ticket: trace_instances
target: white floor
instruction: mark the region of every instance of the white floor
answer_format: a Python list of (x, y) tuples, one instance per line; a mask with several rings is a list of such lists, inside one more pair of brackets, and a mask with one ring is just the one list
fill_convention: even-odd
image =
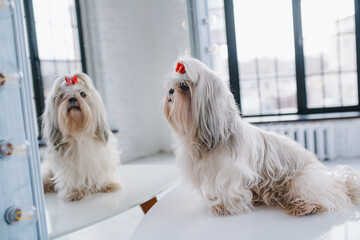
[[(126, 212), (102, 222), (92, 226), (68, 235), (57, 239), (64, 240), (98, 240), (105, 239), (128, 240), (130, 239), (137, 226), (142, 219), (144, 215), (140, 207), (136, 207)], [(126, 164), (175, 164), (174, 156), (169, 154), (161, 154), (163, 155), (151, 156), (145, 159), (140, 159), (136, 161)], [(324, 163), (331, 168), (337, 165), (349, 165), (356, 169), (360, 171), (360, 159), (343, 159), (339, 160), (335, 160)], [(160, 199), (172, 189), (168, 189), (157, 198)]]

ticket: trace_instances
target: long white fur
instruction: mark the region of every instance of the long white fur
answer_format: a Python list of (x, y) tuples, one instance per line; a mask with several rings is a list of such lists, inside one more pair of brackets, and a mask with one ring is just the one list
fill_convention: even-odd
[[(121, 185), (115, 171), (119, 161), (119, 153), (117, 149), (117, 142), (111, 131), (107, 121), (105, 108), (99, 94), (94, 87), (90, 78), (84, 73), (76, 74), (79, 83), (67, 87), (64, 75), (55, 80), (54, 84), (46, 100), (45, 111), (43, 117), (43, 137), (47, 144), (46, 156), (42, 164), (42, 173), (45, 192), (54, 189), (60, 197), (73, 201), (81, 199), (92, 193), (101, 192), (108, 192), (121, 189)], [(68, 99), (71, 97), (77, 97), (81, 108), (82, 117), (76, 118), (80, 115), (73, 115), (76, 117), (71, 117), (68, 111)], [(87, 96), (83, 99), (80, 94), (83, 91)], [(82, 121), (78, 123), (75, 121)]]
[[(310, 152), (294, 141), (284, 136), (262, 130), (246, 122), (241, 118), (233, 97), (229, 89), (217, 74), (195, 58), (184, 57), (175, 62), (170, 69), (165, 86), (167, 92), (164, 98), (164, 113), (174, 131), (176, 146), (177, 163), (183, 175), (210, 203), (210, 209), (212, 213), (225, 215), (230, 214), (239, 214), (253, 209), (256, 191), (262, 193), (256, 201), (268, 205), (275, 205), (284, 209), (289, 215), (303, 215), (317, 212), (334, 211), (349, 206), (352, 202), (359, 205), (360, 201), (360, 176), (349, 167), (340, 166), (331, 172)], [(185, 74), (175, 72), (175, 66), (179, 62), (185, 65)], [(182, 81), (189, 85), (189, 91), (184, 92), (179, 85)], [(173, 94), (168, 90), (173, 89)]]

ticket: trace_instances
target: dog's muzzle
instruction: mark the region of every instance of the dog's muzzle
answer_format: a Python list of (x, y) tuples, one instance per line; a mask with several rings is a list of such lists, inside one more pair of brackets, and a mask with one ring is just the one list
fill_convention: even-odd
[(69, 99), (68, 109), (68, 113), (69, 112), (74, 109), (74, 110), (78, 110), (81, 111), (81, 109), (77, 98), (75, 97), (73, 97)]

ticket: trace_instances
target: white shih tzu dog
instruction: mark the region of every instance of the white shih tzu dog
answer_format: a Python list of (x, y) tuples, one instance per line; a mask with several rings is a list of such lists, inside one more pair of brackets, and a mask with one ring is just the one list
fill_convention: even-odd
[(209, 200), (211, 213), (221, 215), (238, 214), (251, 210), (253, 206), (261, 204), (280, 207), (288, 214), (297, 216), (327, 211), (334, 211), (347, 206), (352, 203), (360, 205), (360, 176), (348, 166), (338, 166), (334, 171), (330, 171), (310, 152), (294, 141), (284, 136), (262, 130), (242, 120), (232, 94), (226, 85), (215, 72), (196, 59), (185, 57), (178, 60), (172, 67), (166, 82), (167, 92), (164, 99), (164, 114), (175, 132), (177, 162), (184, 176), (202, 196)]
[(79, 73), (71, 77), (65, 76), (57, 78), (46, 100), (45, 109), (43, 117), (43, 137), (46, 141), (47, 149), (46, 157), (42, 164), (42, 174), (44, 189), (45, 193), (54, 190), (58, 192), (59, 196), (69, 201), (73, 201), (80, 200), (92, 193), (101, 192), (111, 192), (122, 188), (115, 172), (119, 159), (119, 153), (117, 150), (116, 141), (110, 130), (107, 120), (106, 113), (101, 97), (94, 87), (90, 78), (85, 73)]

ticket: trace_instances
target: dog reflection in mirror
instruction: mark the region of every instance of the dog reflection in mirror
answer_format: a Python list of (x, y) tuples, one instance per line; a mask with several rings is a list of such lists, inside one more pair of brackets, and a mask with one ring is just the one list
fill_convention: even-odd
[(209, 201), (211, 213), (221, 215), (240, 214), (250, 210), (256, 205), (278, 206), (288, 214), (298, 216), (327, 211), (333, 211), (348, 206), (352, 203), (360, 205), (360, 176), (348, 166), (339, 166), (331, 172), (310, 152), (297, 143), (284, 136), (262, 130), (246, 122), (241, 118), (230, 89), (216, 73), (196, 59), (185, 57), (178, 60), (171, 68), (166, 83), (166, 93), (164, 99), (164, 114), (175, 132), (177, 163), (186, 180)]
[(46, 157), (42, 164), (42, 175), (44, 188), (44, 192), (57, 191), (59, 196), (69, 201), (75, 201), (80, 200), (92, 193), (101, 192), (111, 192), (122, 188), (121, 184), (116, 176), (116, 170), (119, 160), (119, 154), (116, 141), (110, 130), (107, 120), (106, 113), (101, 97), (94, 87), (90, 78), (85, 73), (79, 73), (71, 77), (65, 76), (57, 78), (46, 100), (45, 109), (43, 117), (43, 136), (47, 146)]

